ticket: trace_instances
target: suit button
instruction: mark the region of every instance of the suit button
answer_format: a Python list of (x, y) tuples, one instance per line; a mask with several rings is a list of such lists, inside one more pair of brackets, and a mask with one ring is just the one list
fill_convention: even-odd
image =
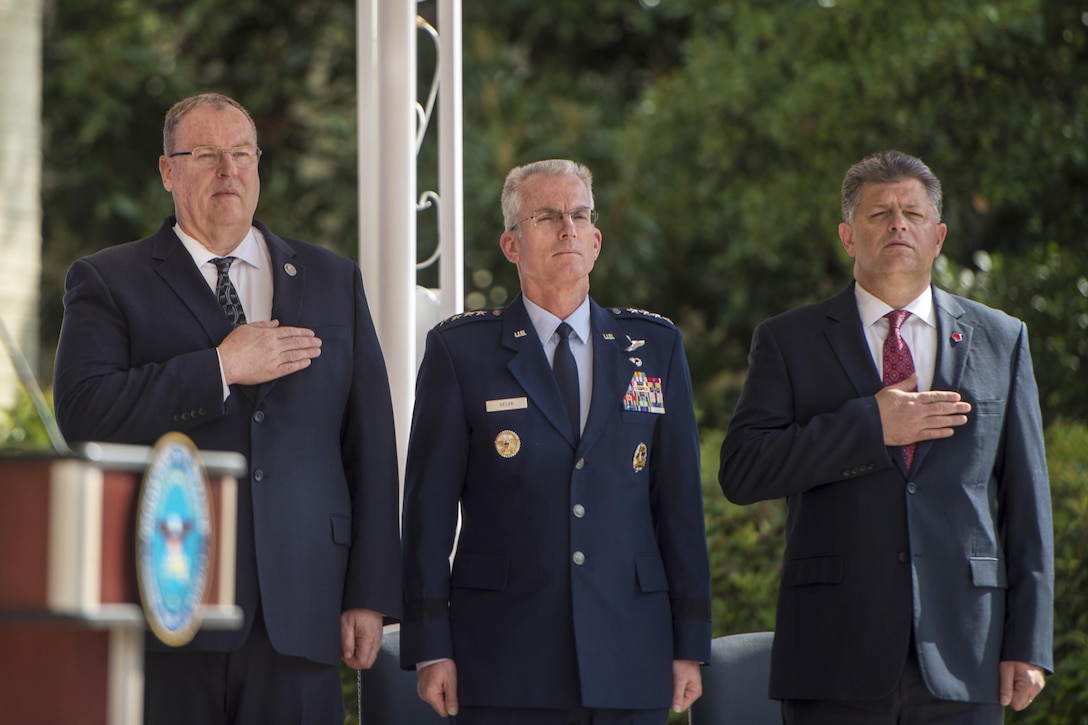
[(259, 482), (263, 480), (264, 476), (262, 469), (258, 469), (253, 472), (253, 481)]
[(907, 491), (911, 494), (917, 493), (918, 488), (917, 484), (913, 481), (908, 483), (907, 487)]
[(576, 518), (580, 518), (584, 517), (585, 513), (585, 507), (580, 504), (576, 504), (573, 508), (573, 514)]
[(253, 415), (253, 420), (257, 423), (262, 423), (265, 418), (265, 412), (258, 410)]
[(575, 465), (575, 469), (578, 470), (582, 470), (585, 466), (585, 460), (583, 459), (579, 459)]
[(579, 565), (584, 564), (585, 556), (583, 552), (579, 551), (575, 551), (572, 556), (572, 560), (574, 564)]
[(906, 551), (901, 551), (898, 555), (898, 560), (905, 563), (905, 562), (909, 561), (909, 555)]

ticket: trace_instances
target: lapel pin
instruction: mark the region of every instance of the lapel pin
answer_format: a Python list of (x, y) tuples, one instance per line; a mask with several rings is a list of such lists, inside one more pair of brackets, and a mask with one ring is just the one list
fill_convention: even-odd
[(625, 347), (625, 352), (632, 352), (645, 345), (645, 340), (633, 340), (628, 334), (627, 338), (630, 344), (626, 349)]
[(608, 340), (614, 340), (615, 338), (613, 334), (614, 333), (607, 332), (603, 333), (603, 339)]
[(629, 360), (637, 367), (641, 367), (642, 365), (642, 359), (637, 357), (630, 357)]
[(963, 335), (959, 332), (952, 332), (951, 338), (953, 343), (958, 343), (962, 341)]
[(526, 330), (522, 329), (520, 330), (515, 331), (514, 336), (516, 338), (521, 338), (527, 335)]
[(298, 271), (296, 267), (292, 263), (288, 262), (284, 264), (284, 270), (288, 275), (292, 277), (296, 276)]

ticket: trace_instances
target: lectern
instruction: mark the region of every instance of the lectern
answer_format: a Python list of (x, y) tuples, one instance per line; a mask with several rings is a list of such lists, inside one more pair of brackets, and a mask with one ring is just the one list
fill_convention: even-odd
[[(0, 720), (23, 725), (62, 723), (69, 725), (140, 725), (143, 719), (143, 657), (146, 622), (137, 580), (136, 517), (140, 486), (153, 449), (140, 446), (92, 443), (78, 446), (72, 456), (32, 455), (0, 456)], [(213, 523), (209, 576), (200, 619), (203, 628), (240, 627), (243, 615), (234, 602), (237, 477), (244, 474), (246, 462), (239, 453), (203, 451), (200, 455), (207, 473)]]

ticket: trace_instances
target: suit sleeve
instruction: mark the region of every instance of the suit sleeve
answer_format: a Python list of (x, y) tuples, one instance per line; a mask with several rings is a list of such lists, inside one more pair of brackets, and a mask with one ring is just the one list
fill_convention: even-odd
[(226, 414), (218, 356), (214, 346), (155, 361), (136, 364), (132, 358), (133, 336), (140, 334), (117, 304), (113, 292), (92, 264), (83, 259), (72, 264), (66, 280), (65, 309), (55, 365), (54, 396), (58, 423), (68, 441), (98, 440), (149, 444), (170, 430), (186, 433)]
[(403, 513), (404, 600), (404, 621), (401, 631), (401, 665), (409, 669), (419, 662), (453, 656), (449, 616), (450, 564), (457, 524), (459, 499), (465, 482), (469, 441), (464, 405), (453, 361), (441, 336), (434, 329), (428, 335), (425, 354), (417, 377), (416, 396), (406, 473)]
[(799, 412), (799, 397), (805, 394), (795, 390), (801, 376), (811, 377), (803, 385), (820, 385), (823, 372), (808, 350), (785, 350), (770, 325), (757, 326), (750, 351), (748, 374), (721, 450), (719, 482), (726, 497), (735, 504), (745, 504), (785, 497), (814, 487), (889, 468), (894, 465), (883, 442), (883, 432), (877, 403), (873, 396), (850, 398), (830, 412), (817, 412), (805, 420)]
[(1021, 331), (1014, 354), (1015, 368), (1009, 393), (1004, 442), (995, 473), (999, 480), (998, 525), (1005, 549), (1008, 578), (1006, 617), (1001, 659), (1028, 662), (1052, 672), (1054, 561), (1051, 499), (1037, 389), (1031, 361), (1026, 327), (1021, 322)]
[(401, 612), (401, 578), (399, 516), (399, 468), (392, 403), (387, 368), (365, 296), (360, 269), (353, 265), (355, 310), (354, 365), (341, 446), (345, 471), (352, 499), (352, 539), (342, 605), (343, 610), (362, 608), (378, 611), (392, 619), (399, 619)]
[(694, 414), (690, 376), (680, 335), (677, 331), (669, 365), (669, 386), (664, 392), (666, 413), (659, 422), (655, 432), (655, 452), (650, 463), (652, 501), (659, 548), (668, 578), (673, 624), (674, 658), (708, 663), (710, 659), (711, 618), (709, 569), (702, 498), (699, 438)]

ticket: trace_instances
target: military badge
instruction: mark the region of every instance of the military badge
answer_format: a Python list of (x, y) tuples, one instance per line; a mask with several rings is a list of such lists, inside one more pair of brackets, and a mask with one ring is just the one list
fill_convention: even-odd
[(641, 472), (645, 468), (647, 457), (647, 447), (644, 442), (640, 442), (635, 450), (632, 463), (634, 472), (637, 473)]
[(520, 451), (521, 441), (517, 433), (511, 430), (503, 430), (495, 437), (495, 447), (498, 454), (504, 458), (510, 458), (516, 455)]

